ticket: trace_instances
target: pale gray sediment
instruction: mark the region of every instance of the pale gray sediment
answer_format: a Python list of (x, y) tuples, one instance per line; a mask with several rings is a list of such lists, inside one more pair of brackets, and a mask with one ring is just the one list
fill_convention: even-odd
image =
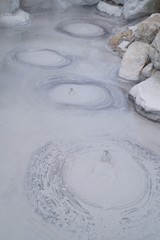
[[(1, 148), (0, 165), (0, 180), (1, 184), (0, 197), (0, 239), (59, 240), (146, 240), (150, 239), (159, 240), (160, 206), (160, 166), (159, 125), (136, 114), (133, 108), (128, 107), (127, 97), (129, 86), (118, 83), (118, 71), (121, 59), (108, 47), (108, 36), (125, 24), (123, 19), (110, 17), (97, 12), (96, 8), (82, 7), (72, 7), (62, 11), (40, 11), (48, 1), (35, 1), (27, 0), (28, 6), (32, 13), (31, 21), (26, 27), (0, 28), (0, 33), (1, 42), (0, 47), (2, 67), (0, 77), (0, 128), (1, 132), (0, 141)], [(64, 31), (69, 30), (69, 34), (56, 31), (56, 27), (61, 25)]]

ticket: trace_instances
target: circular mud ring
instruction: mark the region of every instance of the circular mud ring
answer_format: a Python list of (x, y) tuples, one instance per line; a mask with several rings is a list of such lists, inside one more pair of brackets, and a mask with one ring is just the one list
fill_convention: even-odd
[(79, 229), (90, 232), (94, 235), (97, 212), (101, 215), (102, 224), (108, 227), (113, 224), (115, 215), (120, 226), (124, 228), (131, 228), (137, 224), (137, 231), (143, 229), (144, 225), (153, 218), (155, 223), (160, 213), (159, 206), (157, 203), (160, 193), (160, 188), (158, 183), (160, 182), (160, 157), (148, 150), (136, 144), (124, 139), (113, 139), (106, 136), (89, 141), (59, 142), (50, 142), (33, 153), (26, 178), (28, 195), (30, 202), (35, 210), (44, 220), (72, 231)]
[(70, 56), (66, 56), (62, 54), (55, 50), (49, 49), (23, 49), (19, 50), (15, 50), (9, 53), (6, 60), (12, 64), (16, 63), (20, 63), (22, 65), (35, 68), (43, 69), (47, 69), (52, 70), (62, 68), (68, 66), (72, 61), (72, 57)]
[(69, 36), (72, 37), (83, 39), (96, 39), (101, 38), (108, 35), (109, 33), (109, 32), (105, 25), (104, 21), (97, 19), (70, 19), (62, 22), (56, 27), (56, 30), (59, 32)]
[[(124, 95), (122, 91), (116, 87), (109, 84), (102, 83), (86, 77), (77, 75), (70, 75), (68, 76), (54, 76), (48, 79), (37, 82), (38, 83), (29, 87), (33, 88), (28, 92), (32, 95), (32, 100), (42, 106), (50, 107), (58, 109), (67, 110), (77, 110), (96, 111), (118, 108), (123, 107), (125, 99)], [(30, 91), (34, 91), (31, 94)]]

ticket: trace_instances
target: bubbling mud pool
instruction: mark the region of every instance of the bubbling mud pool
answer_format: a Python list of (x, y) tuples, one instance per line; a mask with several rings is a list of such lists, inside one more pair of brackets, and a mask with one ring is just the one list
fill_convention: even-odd
[[(111, 228), (116, 216), (121, 226), (131, 228), (137, 224), (137, 216), (139, 216), (138, 221), (141, 225), (137, 226), (137, 231), (142, 231), (147, 221), (159, 219), (159, 206), (156, 202), (157, 195), (160, 195), (159, 188), (157, 184), (160, 180), (160, 157), (139, 145), (128, 140), (108, 137), (108, 135), (97, 139), (93, 139), (87, 142), (70, 143), (58, 142), (49, 142), (43, 147), (39, 149), (33, 154), (26, 179), (29, 198), (36, 212), (46, 221), (61, 226), (71, 231), (73, 227), (77, 232), (86, 231), (90, 236), (98, 234), (96, 231), (97, 212), (103, 226)], [(154, 207), (148, 216), (148, 209), (154, 205)], [(121, 233), (115, 232), (121, 236), (118, 239), (122, 238)]]
[(105, 26), (104, 21), (93, 19), (84, 19), (86, 18), (80, 19), (79, 18), (75, 19), (73, 18), (60, 23), (56, 28), (57, 31), (64, 34), (69, 36), (72, 37), (84, 39), (89, 39), (91, 40), (101, 38), (106, 36), (109, 34), (108, 30), (109, 29)]
[(11, 65), (15, 65), (16, 68), (18, 63), (19, 64), (25, 67), (28, 67), (51, 70), (62, 68), (68, 66), (72, 61), (72, 57), (70, 56), (66, 56), (63, 54), (55, 50), (49, 49), (21, 49), (17, 50), (14, 50), (9, 53), (8, 54), (6, 58), (6, 63)]
[(113, 85), (109, 84), (105, 84), (102, 82), (82, 76), (78, 75), (71, 75), (65, 76), (57, 75), (49, 78), (36, 81), (36, 83), (29, 85), (28, 89), (28, 93), (34, 102), (42, 106), (43, 105), (47, 107), (59, 109), (64, 110), (75, 110), (95, 111), (99, 111), (103, 110), (120, 108), (125, 106), (125, 102), (126, 100), (122, 90), (117, 88)]

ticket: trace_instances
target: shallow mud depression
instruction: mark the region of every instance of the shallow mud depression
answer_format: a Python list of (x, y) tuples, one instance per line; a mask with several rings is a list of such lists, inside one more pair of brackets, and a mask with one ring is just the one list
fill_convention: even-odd
[(160, 232), (160, 128), (159, 124), (148, 120), (137, 114), (128, 99), (129, 84), (119, 82), (117, 75), (120, 63), (119, 57), (111, 51), (106, 40), (115, 29), (126, 24), (122, 19), (102, 15), (93, 7), (71, 7), (64, 11), (54, 11), (32, 12), (32, 17), (30, 23), (26, 25), (0, 29), (1, 44), (0, 49), (1, 54), (0, 59), (0, 160), (0, 239), (7, 240), (70, 240), (160, 240)]

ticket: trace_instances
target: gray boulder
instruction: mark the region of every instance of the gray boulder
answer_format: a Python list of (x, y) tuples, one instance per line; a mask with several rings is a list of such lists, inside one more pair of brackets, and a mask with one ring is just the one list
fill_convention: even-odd
[(156, 13), (158, 14), (153, 14), (148, 18), (144, 21), (139, 24), (136, 31), (135, 32), (135, 40), (138, 41), (140, 41), (151, 44), (154, 39), (156, 35), (160, 29), (160, 14)]
[(142, 115), (154, 121), (160, 122), (160, 72), (157, 72), (157, 73), (146, 80), (134, 86), (131, 90), (129, 94), (130, 97), (133, 102), (134, 102), (136, 111)]
[(143, 68), (146, 64), (148, 62), (149, 56), (149, 49), (150, 45), (146, 43), (138, 42), (133, 42), (128, 48), (122, 60), (119, 72), (119, 77), (133, 82), (139, 80), (141, 72)]
[(153, 65), (154, 64), (150, 63), (143, 68), (141, 73), (143, 78), (146, 79), (150, 77), (151, 77), (153, 70)]
[(160, 31), (156, 36), (154, 40), (151, 45), (150, 49), (149, 56), (154, 66), (157, 70), (160, 70)]
[(102, 1), (100, 1), (97, 6), (97, 8), (98, 10), (106, 13), (111, 16), (115, 16), (118, 17), (122, 15), (122, 7), (120, 6), (115, 5)]
[(0, 0), (0, 14), (5, 13), (11, 13), (18, 9), (20, 5), (20, 0), (13, 0), (15, 1), (11, 0)]
[(124, 0), (124, 6), (123, 13), (125, 18), (128, 19), (135, 19), (142, 16), (148, 15), (152, 13), (159, 12), (160, 10), (160, 1), (158, 0), (128, 0)]

